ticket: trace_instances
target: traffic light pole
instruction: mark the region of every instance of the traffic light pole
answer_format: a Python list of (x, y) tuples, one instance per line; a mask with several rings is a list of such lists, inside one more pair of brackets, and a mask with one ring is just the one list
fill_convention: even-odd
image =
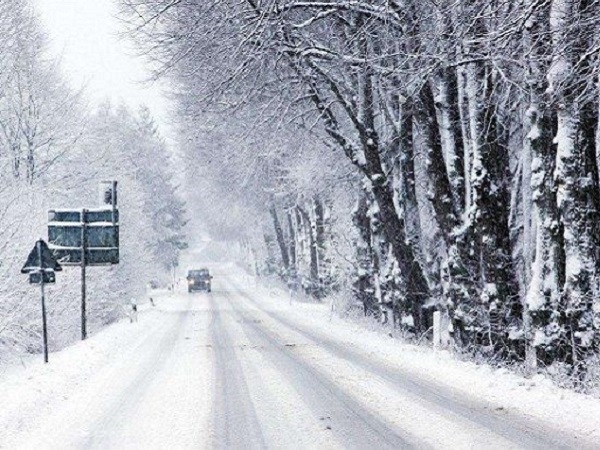
[(87, 330), (86, 307), (86, 265), (87, 235), (86, 230), (87, 218), (86, 216), (87, 210), (82, 208), (81, 215), (82, 224), (81, 229), (81, 241), (82, 245), (81, 250), (82, 250), (81, 259), (81, 339), (84, 340), (87, 338)]
[[(40, 281), (41, 295), (42, 311), (43, 333), (44, 360), (45, 363), (48, 363), (48, 350), (47, 327), (46, 309), (45, 302), (45, 292), (44, 273), (44, 269), (40, 266)], [(37, 242), (37, 248), (39, 259), (42, 262), (42, 249), (41, 240)]]

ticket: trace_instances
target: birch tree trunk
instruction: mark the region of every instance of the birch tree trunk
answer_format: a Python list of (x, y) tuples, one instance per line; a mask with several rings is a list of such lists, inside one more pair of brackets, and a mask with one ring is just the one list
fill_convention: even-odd
[[(452, 187), (452, 194), (456, 211), (461, 213), (465, 207), (465, 153), (462, 127), (461, 127), (458, 74), (455, 67), (449, 65), (441, 68), (435, 78), (439, 89), (436, 105), (439, 111), (440, 121), (440, 137), (450, 183)], [(437, 23), (441, 40), (441, 50), (450, 63), (456, 60), (457, 54), (455, 37), (456, 33), (453, 21), (455, 20), (452, 7), (439, 6), (437, 12)]]
[(551, 363), (559, 353), (560, 341), (565, 337), (561, 335), (560, 300), (561, 292), (565, 279), (565, 263), (563, 251), (563, 234), (556, 203), (556, 187), (554, 179), (556, 160), (556, 147), (552, 141), (556, 126), (556, 117), (549, 108), (546, 96), (548, 85), (546, 77), (549, 66), (549, 50), (543, 39), (548, 34), (550, 27), (549, 6), (536, 9), (529, 20), (524, 37), (526, 47), (530, 56), (527, 71), (529, 102), (524, 124), (526, 135), (524, 141), (524, 152), (530, 156), (531, 162), (530, 166), (531, 176), (530, 182), (524, 173), (524, 183), (528, 182), (533, 207), (531, 211), (535, 227), (532, 242), (535, 246), (531, 253), (534, 257), (532, 264), (527, 296), (524, 302), (524, 330), (526, 342), (526, 363), (531, 372), (535, 369), (539, 357), (546, 364)]
[(467, 91), (472, 157), (470, 169), (471, 193), (472, 206), (469, 210), (469, 233), (468, 240), (472, 242), (472, 252), (480, 258), (479, 269), (479, 281), (483, 308), (475, 306), (474, 312), (481, 317), (476, 320), (481, 328), (477, 333), (486, 337), (481, 343), (493, 347), (495, 351), (507, 354), (511, 353), (515, 343), (508, 340), (509, 334), (513, 334), (520, 325), (522, 317), (522, 307), (518, 297), (518, 287), (513, 265), (509, 228), (509, 214), (510, 196), (508, 192), (508, 186), (510, 178), (507, 148), (500, 138), (498, 129), (497, 116), (493, 95), (494, 81), (492, 70), (481, 58), (487, 50), (481, 45), (485, 40), (487, 32), (482, 18), (477, 18), (472, 28), (470, 56), (478, 60), (467, 65)]

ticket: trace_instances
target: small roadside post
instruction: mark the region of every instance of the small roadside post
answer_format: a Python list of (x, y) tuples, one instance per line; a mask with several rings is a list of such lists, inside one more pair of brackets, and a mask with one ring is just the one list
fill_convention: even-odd
[(45, 241), (43, 239), (39, 239), (30, 253), (21, 271), (23, 274), (29, 274), (29, 280), (30, 284), (39, 284), (41, 293), (42, 317), (44, 358), (44, 362), (48, 363), (47, 323), (45, 299), (45, 284), (51, 283), (55, 283), (55, 271), (62, 271), (62, 268), (53, 255)]

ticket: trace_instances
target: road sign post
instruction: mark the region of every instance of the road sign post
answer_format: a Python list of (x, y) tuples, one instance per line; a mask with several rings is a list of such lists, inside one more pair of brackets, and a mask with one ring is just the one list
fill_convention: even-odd
[(117, 181), (101, 181), (100, 186), (100, 208), (68, 209), (58, 209), (50, 210), (48, 214), (48, 236), (51, 249), (55, 256), (63, 265), (80, 267), (81, 273), (81, 339), (85, 340), (87, 336), (86, 299), (86, 267), (91, 266), (101, 266), (119, 264), (119, 211), (117, 207)]
[[(44, 281), (44, 273), (42, 268), (40, 268), (40, 287), (41, 293), (42, 313), (43, 335), (44, 358), (44, 362), (48, 364), (48, 350), (47, 327), (47, 320), (46, 313)], [(39, 260), (42, 261), (42, 241), (38, 240), (36, 244)]]
[(47, 245), (42, 239), (39, 239), (30, 253), (25, 264), (20, 272), (30, 274), (30, 283), (34, 284), (39, 282), (41, 295), (42, 317), (42, 327), (44, 358), (44, 362), (48, 364), (48, 348), (47, 325), (47, 319), (45, 299), (45, 284), (55, 279), (53, 275), (55, 271), (61, 271), (62, 267), (58, 264)]
[(87, 229), (86, 225), (87, 221), (87, 210), (82, 208), (81, 213), (82, 224), (81, 222), (81, 339), (84, 340), (87, 338), (87, 329), (86, 306), (86, 263), (87, 241)]

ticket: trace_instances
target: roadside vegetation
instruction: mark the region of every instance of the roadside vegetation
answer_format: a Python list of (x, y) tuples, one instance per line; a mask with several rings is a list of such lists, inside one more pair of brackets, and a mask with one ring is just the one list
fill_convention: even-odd
[(188, 159), (190, 185), (195, 191), (194, 210), (203, 211), (213, 237), (241, 240), (257, 273), (278, 273), (290, 287), (320, 299), (343, 290), (364, 306), (365, 314), (394, 323), (416, 340), (430, 339), (433, 311), (439, 311), (450, 336), (441, 343), (494, 363), (520, 364), (530, 373), (543, 369), (584, 388), (597, 383), (596, 368), (600, 347), (600, 189), (598, 179), (598, 2), (568, 0), (468, 1), (436, 2), (381, 0), (371, 1), (203, 0), (121, 0), (123, 13), (142, 52), (153, 61), (157, 77), (169, 77), (174, 87), (182, 143)]
[[(143, 294), (148, 280), (159, 279), (177, 260), (179, 251), (184, 245), (185, 208), (176, 191), (171, 163), (165, 142), (158, 133), (148, 110), (131, 111), (121, 105), (88, 105), (84, 91), (73, 90), (61, 73), (60, 61), (49, 56), (46, 37), (30, 1), (0, 0), (0, 280), (0, 363), (17, 355), (40, 352), (42, 327), (38, 294), (20, 270), (36, 240), (47, 236), (48, 210), (52, 208), (85, 208), (98, 206), (98, 182), (107, 179), (118, 179), (121, 216), (121, 265), (117, 268), (93, 268), (88, 271), (88, 315), (91, 333), (123, 316), (129, 298)], [(80, 277), (77, 269), (67, 268), (57, 275), (57, 284), (48, 288), (48, 318), (50, 349), (56, 351), (79, 337), (79, 314)]]

